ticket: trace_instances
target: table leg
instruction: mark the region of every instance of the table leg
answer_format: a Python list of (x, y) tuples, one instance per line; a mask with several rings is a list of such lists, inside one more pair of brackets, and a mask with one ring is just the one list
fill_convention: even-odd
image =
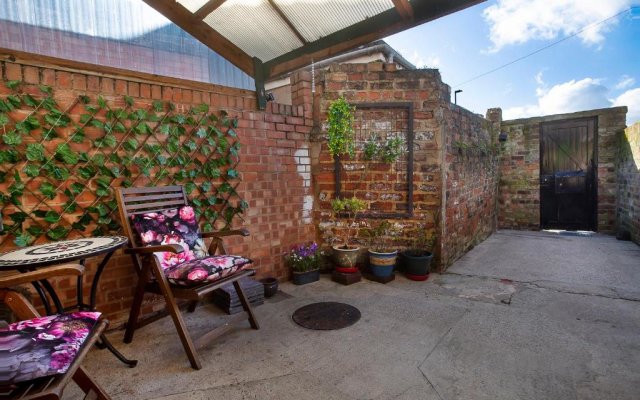
[(42, 287), (38, 281), (35, 281), (31, 283), (34, 288), (38, 294), (44, 306), (46, 315), (51, 315), (52, 313), (51, 306), (47, 297)]
[(138, 362), (137, 360), (132, 360), (128, 359), (117, 350), (110, 342), (103, 332), (100, 337), (101, 345), (105, 347), (117, 358), (122, 362), (132, 368), (136, 366)]
[[(64, 313), (64, 309), (60, 300), (51, 284), (46, 280), (41, 280), (40, 282), (42, 286), (46, 289), (55, 305), (57, 314), (58, 313)], [(50, 312), (47, 312), (48, 315), (50, 315)]]
[[(77, 277), (77, 306), (79, 310), (85, 310), (87, 309), (83, 299), (83, 275), (81, 275)], [(79, 261), (79, 265), (85, 266), (85, 260), (83, 259)]]

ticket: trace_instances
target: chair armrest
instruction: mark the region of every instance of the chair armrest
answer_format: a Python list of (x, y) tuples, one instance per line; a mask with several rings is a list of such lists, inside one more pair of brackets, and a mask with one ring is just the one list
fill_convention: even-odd
[(161, 245), (156, 245), (152, 246), (138, 247), (127, 248), (123, 251), (127, 254), (149, 254), (157, 252), (163, 252), (180, 253), (184, 252), (184, 248), (179, 244), (165, 244)]
[(204, 238), (208, 238), (215, 237), (219, 238), (227, 236), (232, 236), (236, 235), (243, 236), (245, 237), (250, 235), (249, 231), (245, 228), (240, 228), (242, 229), (224, 231), (212, 232), (206, 232), (202, 233), (202, 237)]
[(43, 267), (36, 270), (23, 273), (17, 272), (2, 276), (0, 276), (0, 287), (5, 288), (23, 284), (27, 284), (35, 281), (47, 279), (54, 277), (73, 275), (71, 276), (81, 276), (84, 272), (84, 266), (79, 264), (64, 264), (59, 266)]

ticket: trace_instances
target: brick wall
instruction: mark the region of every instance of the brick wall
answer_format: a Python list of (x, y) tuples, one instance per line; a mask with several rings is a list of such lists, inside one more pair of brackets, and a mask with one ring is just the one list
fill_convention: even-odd
[[(438, 70), (396, 70), (393, 65), (374, 62), (367, 64), (351, 64), (333, 65), (318, 78), (318, 97), (321, 109), (319, 123), (326, 121), (326, 111), (330, 102), (343, 95), (352, 104), (366, 103), (411, 102), (414, 114), (413, 217), (387, 218), (391, 223), (402, 228), (400, 245), (409, 245), (418, 232), (423, 231), (436, 235), (435, 254), (435, 267), (444, 269), (471, 247), (485, 238), (495, 229), (495, 162), (493, 156), (477, 153), (472, 148), (464, 156), (453, 150), (453, 143), (460, 139), (476, 145), (482, 142), (491, 143), (491, 123), (483, 118), (450, 103), (450, 87), (443, 83)], [(334, 163), (327, 150), (324, 138), (317, 143), (317, 158), (312, 162), (316, 194), (319, 200), (316, 214), (319, 224), (319, 233), (326, 243), (332, 238), (332, 231), (340, 228), (341, 223), (331, 219), (330, 201), (335, 198), (335, 172)], [(377, 207), (376, 199), (407, 195), (400, 185), (389, 185), (384, 174), (372, 175), (355, 192), (357, 197), (372, 200), (370, 204)], [(359, 225), (362, 229), (376, 224), (376, 220), (363, 218)], [(345, 197), (355, 193), (345, 185)]]
[[(441, 127), (436, 115), (444, 100), (443, 93), (446, 89), (437, 70), (396, 71), (395, 65), (376, 62), (367, 64), (334, 64), (328, 70), (320, 72), (316, 89), (320, 107), (318, 125), (325, 125), (327, 110), (330, 102), (343, 95), (349, 103), (412, 102), (414, 109), (414, 185), (414, 216), (407, 218), (387, 218), (388, 221), (400, 228), (401, 243), (407, 243), (407, 238), (418, 230), (425, 230), (437, 234), (442, 196), (441, 189)], [(344, 222), (332, 220), (330, 203), (335, 197), (335, 173), (334, 162), (327, 149), (325, 137), (321, 136), (316, 144), (318, 150), (312, 166), (314, 173), (315, 189), (318, 199), (316, 214), (321, 238), (326, 244), (333, 237), (332, 230), (341, 228)], [(406, 187), (399, 188), (371, 172), (357, 190), (358, 198), (377, 199), (383, 196), (406, 196)], [(361, 219), (360, 228), (366, 228), (378, 222), (373, 219)], [(353, 195), (355, 187), (344, 185), (342, 196), (347, 197)], [(435, 254), (439, 264), (440, 251), (436, 249)], [(326, 134), (325, 126), (321, 133)]]
[[(25, 81), (27, 91), (39, 84), (52, 86), (56, 100), (63, 102), (81, 95), (96, 97), (99, 93), (109, 102), (121, 101), (123, 94), (133, 97), (136, 103), (148, 103), (157, 99), (171, 100), (178, 109), (205, 103), (215, 110), (224, 110), (239, 119), (238, 135), (242, 144), (239, 168), (242, 182), (238, 188), (239, 195), (250, 204), (242, 225), (250, 229), (252, 234), (249, 238), (233, 240), (231, 251), (253, 258), (260, 277), (268, 275), (283, 279), (289, 276), (283, 262), (283, 254), (294, 244), (315, 238), (315, 229), (311, 220), (309, 198), (311, 194), (309, 148), (308, 135), (311, 128), (311, 108), (302, 106), (293, 107), (269, 103), (265, 111), (257, 111), (254, 92), (194, 82), (163, 78), (139, 73), (133, 76), (126, 71), (103, 67), (98, 71), (95, 66), (79, 64), (77, 69), (56, 66), (57, 60), (38, 57), (37, 62), (31, 62), (27, 53), (17, 62), (10, 61), (0, 53), (0, 96), (5, 96), (9, 91), (3, 83), (9, 80)], [(109, 263), (101, 280), (97, 307), (107, 313), (114, 327), (126, 320), (135, 282), (135, 276), (128, 256), (118, 252)], [(62, 279), (56, 285), (67, 300), (74, 296), (74, 285), (71, 279)], [(144, 306), (143, 312), (150, 312), (163, 306), (162, 301), (150, 297)], [(92, 277), (95, 261), (88, 262), (88, 278)], [(8, 240), (0, 249), (7, 252), (12, 246)]]
[(599, 232), (610, 233), (615, 231), (617, 182), (616, 163), (618, 151), (618, 136), (625, 129), (626, 107), (611, 108), (585, 111), (567, 114), (503, 121), (500, 129), (507, 133), (508, 139), (502, 146), (500, 158), (499, 205), (498, 223), (500, 228), (540, 230), (540, 187), (539, 183), (540, 171), (540, 123), (578, 118), (597, 117), (597, 151), (598, 155), (597, 172), (598, 185), (597, 208), (597, 224)]
[(444, 109), (445, 151), (444, 163), (445, 183), (445, 200), (442, 233), (442, 257), (444, 266), (448, 266), (476, 245), (482, 242), (496, 229), (497, 215), (496, 205), (497, 199), (497, 184), (498, 178), (496, 142), (499, 125), (467, 110), (455, 105), (451, 105)]
[(618, 185), (617, 200), (617, 227), (618, 231), (626, 231), (630, 232), (632, 240), (640, 245), (640, 123), (635, 123), (634, 125), (627, 127), (624, 133), (620, 135), (619, 146), (619, 158), (617, 168), (617, 181)]

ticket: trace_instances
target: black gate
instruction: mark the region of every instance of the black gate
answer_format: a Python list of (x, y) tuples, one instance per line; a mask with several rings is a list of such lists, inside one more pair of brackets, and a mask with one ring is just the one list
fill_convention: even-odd
[(543, 229), (590, 230), (596, 231), (597, 227), (597, 166), (596, 140), (597, 122), (596, 118), (579, 119), (558, 121), (541, 124), (540, 155), (541, 225)]

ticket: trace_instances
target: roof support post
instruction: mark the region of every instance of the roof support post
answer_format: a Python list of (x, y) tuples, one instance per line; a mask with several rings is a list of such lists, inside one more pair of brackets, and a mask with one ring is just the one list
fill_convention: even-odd
[(254, 68), (254, 79), (256, 91), (257, 105), (259, 110), (264, 110), (266, 107), (267, 99), (266, 101), (265, 84), (265, 71), (263, 63), (259, 58), (253, 56)]

